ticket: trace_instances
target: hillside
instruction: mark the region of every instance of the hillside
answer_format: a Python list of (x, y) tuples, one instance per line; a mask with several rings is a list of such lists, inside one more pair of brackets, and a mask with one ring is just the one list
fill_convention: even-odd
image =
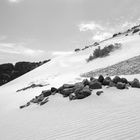
[(131, 58), (127, 60), (123, 61), (111, 66), (109, 66), (105, 68), (93, 71), (87, 73), (82, 75), (82, 76), (87, 77), (95, 77), (100, 75), (107, 76), (123, 75), (129, 75), (140, 74), (140, 56), (136, 56), (136, 57)]
[[(133, 29), (101, 42), (96, 46), (89, 47), (81, 51), (75, 52), (72, 54), (60, 56), (53, 59), (47, 63), (0, 87), (0, 123), (1, 139), (6, 140), (14, 139), (15, 140), (97, 140), (95, 139), (104, 140), (127, 140), (129, 139), (140, 140), (140, 114), (139, 110), (140, 106), (140, 89), (130, 87), (127, 89), (119, 90), (114, 87), (106, 88), (104, 85), (101, 90), (104, 92), (99, 96), (95, 95), (98, 90), (93, 90), (90, 96), (82, 100), (74, 100), (70, 101), (69, 98), (65, 98), (60, 94), (50, 95), (47, 103), (41, 106), (37, 104), (33, 104), (23, 109), (18, 108), (42, 93), (43, 90), (47, 90), (53, 87), (58, 88), (64, 84), (71, 84), (82, 81), (84, 78), (80, 76), (84, 73), (89, 73), (85, 76), (95, 76), (101, 73), (103, 74), (116, 75), (125, 75), (124, 77), (131, 81), (135, 78), (140, 79), (139, 67), (140, 43), (140, 38), (139, 31), (134, 34), (134, 30), (140, 26), (133, 28)], [(122, 43), (121, 48), (111, 53), (105, 57), (95, 59), (87, 64), (86, 60), (100, 44), (101, 49), (109, 44)], [(15, 91), (33, 85), (41, 85), (45, 85), (44, 87), (39, 86), (18, 92)], [(132, 69), (130, 69), (132, 65)]]

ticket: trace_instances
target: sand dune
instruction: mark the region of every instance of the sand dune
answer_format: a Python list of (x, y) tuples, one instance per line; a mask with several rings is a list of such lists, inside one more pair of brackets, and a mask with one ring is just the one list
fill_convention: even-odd
[[(77, 54), (72, 54), (60, 57), (55, 58), (50, 62), (1, 87), (0, 88), (0, 139), (5, 140), (12, 140), (10, 139), (19, 140), (139, 140), (140, 138), (140, 90), (131, 88), (128, 90), (118, 90), (114, 88), (104, 88), (104, 93), (99, 97), (95, 95), (95, 91), (93, 91), (92, 95), (87, 98), (83, 100), (69, 101), (68, 98), (64, 98), (60, 95), (51, 96), (48, 103), (43, 106), (39, 106), (33, 105), (21, 110), (20, 111), (19, 106), (25, 103), (31, 99), (35, 96), (40, 94), (42, 90), (49, 88), (52, 86), (58, 87), (65, 83), (72, 83), (81, 80), (80, 74), (84, 72), (89, 72), (89, 71), (115, 64), (124, 60), (137, 56), (140, 52), (140, 39), (138, 35), (134, 36), (130, 36), (126, 38), (121, 37), (105, 42), (101, 44), (102, 48), (105, 44), (115, 43), (118, 42), (123, 44), (122, 49), (113, 53), (107, 57), (98, 59), (92, 62), (87, 64), (85, 60), (91, 52), (91, 48)], [(46, 87), (31, 89), (17, 93), (15, 92), (20, 89), (32, 83), (49, 83), (50, 85)], [(125, 76), (129, 79), (137, 78), (140, 79), (140, 75), (133, 75), (129, 76)]]

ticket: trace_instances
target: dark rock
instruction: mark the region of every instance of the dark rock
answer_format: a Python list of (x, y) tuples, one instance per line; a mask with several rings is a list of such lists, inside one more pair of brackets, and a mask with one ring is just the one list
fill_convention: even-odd
[(96, 94), (98, 96), (99, 96), (104, 92), (102, 91), (97, 91)]
[(48, 98), (49, 97), (45, 98), (41, 103), (40, 101), (40, 106), (43, 105), (49, 101)]
[(84, 84), (81, 82), (75, 83), (75, 87), (74, 85), (75, 90), (82, 89), (84, 88)]
[(73, 88), (66, 88), (62, 90), (61, 93), (64, 97), (68, 97), (71, 93), (74, 93), (75, 89)]
[(92, 89), (101, 89), (102, 87), (101, 83), (97, 81), (93, 82), (95, 81), (91, 81), (89, 85), (89, 88)]
[(78, 52), (81, 50), (78, 48), (77, 48), (73, 51)]
[(98, 79), (98, 80), (101, 84), (102, 82), (103, 84), (104, 78), (101, 74)]
[(58, 91), (57, 88), (53, 87), (52, 86), (51, 91), (53, 93)]
[(109, 87), (114, 87), (116, 84), (111, 81), (109, 83)]
[(128, 82), (126, 78), (121, 78), (121, 82), (127, 84)]
[(42, 91), (43, 96), (45, 97), (50, 96), (52, 92), (50, 91), (52, 90), (46, 90)]
[(90, 81), (89, 83), (88, 79), (84, 79), (82, 82), (84, 86), (85, 86), (89, 85)]
[(26, 107), (26, 106), (27, 105), (23, 105), (18, 108), (22, 109)]
[(90, 81), (97, 81), (99, 80), (93, 77), (90, 77)]
[(69, 95), (69, 100), (75, 100), (76, 98), (75, 94), (73, 93)]
[(105, 80), (112, 81), (112, 80), (109, 76), (105, 78)]
[(135, 78), (131, 83), (131, 87), (136, 88), (140, 88), (140, 81), (139, 80)]
[(119, 89), (125, 89), (126, 85), (126, 84), (121, 82), (117, 82), (116, 86), (118, 90)]
[(76, 97), (76, 99), (82, 99), (87, 97), (91, 95), (91, 90), (90, 92), (89, 86), (84, 87), (81, 91), (75, 93)]
[(119, 76), (115, 76), (112, 81), (116, 84), (119, 82), (121, 82), (121, 78)]
[(72, 88), (76, 85), (72, 84), (65, 84), (61, 87), (63, 87), (63, 89), (68, 88)]
[(110, 80), (108, 80), (104, 79), (103, 84), (105, 86), (109, 86), (110, 82)]

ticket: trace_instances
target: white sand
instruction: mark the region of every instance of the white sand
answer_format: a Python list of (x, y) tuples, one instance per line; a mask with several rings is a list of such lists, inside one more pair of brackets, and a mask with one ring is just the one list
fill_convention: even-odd
[[(47, 87), (31, 89), (22, 92), (16, 93), (16, 89), (17, 90), (26, 86), (32, 83), (48, 83), (51, 85), (46, 88), (53, 86), (59, 87), (64, 83), (71, 83), (80, 80), (79, 76), (81, 73), (96, 69), (105, 67), (138, 55), (140, 54), (140, 36), (136, 36), (124, 37), (120, 37), (106, 42), (100, 45), (103, 46), (112, 43), (123, 43), (122, 49), (117, 51), (113, 53), (109, 56), (105, 58), (95, 60), (87, 64), (85, 60), (89, 55), (91, 53), (91, 49), (86, 50), (77, 54), (73, 54), (61, 57), (56, 58), (50, 62), (15, 80), (1, 87), (0, 88), (0, 139), (3, 140), (98, 140), (139, 140), (140, 138), (140, 89), (118, 90), (114, 88), (104, 89), (104, 93), (99, 97), (96, 96), (94, 90), (92, 95), (87, 98), (82, 100), (70, 101), (66, 98), (64, 98), (60, 95), (51, 96), (48, 103), (43, 106), (31, 105), (30, 107), (20, 110), (19, 106), (24, 104), (35, 96), (40, 94), (43, 89)], [(136, 77), (140, 79), (140, 75), (126, 76), (126, 77), (132, 79)]]

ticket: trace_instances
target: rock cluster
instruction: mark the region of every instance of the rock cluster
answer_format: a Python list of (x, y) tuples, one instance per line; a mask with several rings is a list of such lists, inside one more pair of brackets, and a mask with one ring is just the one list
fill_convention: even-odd
[(100, 96), (103, 92), (103, 91), (99, 89), (102, 89), (102, 86), (112, 87), (116, 87), (116, 88), (121, 90), (126, 89), (130, 88), (128, 87), (136, 88), (140, 88), (140, 81), (137, 79), (132, 80), (134, 81), (129, 81), (125, 78), (122, 78), (118, 76), (115, 76), (112, 80), (111, 77), (103, 77), (101, 74), (98, 78), (98, 79), (92, 77), (91, 76), (89, 80), (87, 79), (85, 79), (81, 82), (80, 82), (73, 84), (65, 84), (58, 88), (53, 87), (49, 90), (42, 91), (42, 93), (38, 96), (37, 96), (28, 102), (26, 105), (20, 106), (20, 108), (23, 108), (28, 106), (32, 103), (39, 104), (39, 105), (43, 105), (49, 101), (49, 99), (48, 101), (50, 95), (55, 95), (57, 93), (61, 94), (64, 97), (69, 97), (69, 100), (83, 99), (91, 95), (93, 90), (97, 90), (96, 93), (97, 96)]

